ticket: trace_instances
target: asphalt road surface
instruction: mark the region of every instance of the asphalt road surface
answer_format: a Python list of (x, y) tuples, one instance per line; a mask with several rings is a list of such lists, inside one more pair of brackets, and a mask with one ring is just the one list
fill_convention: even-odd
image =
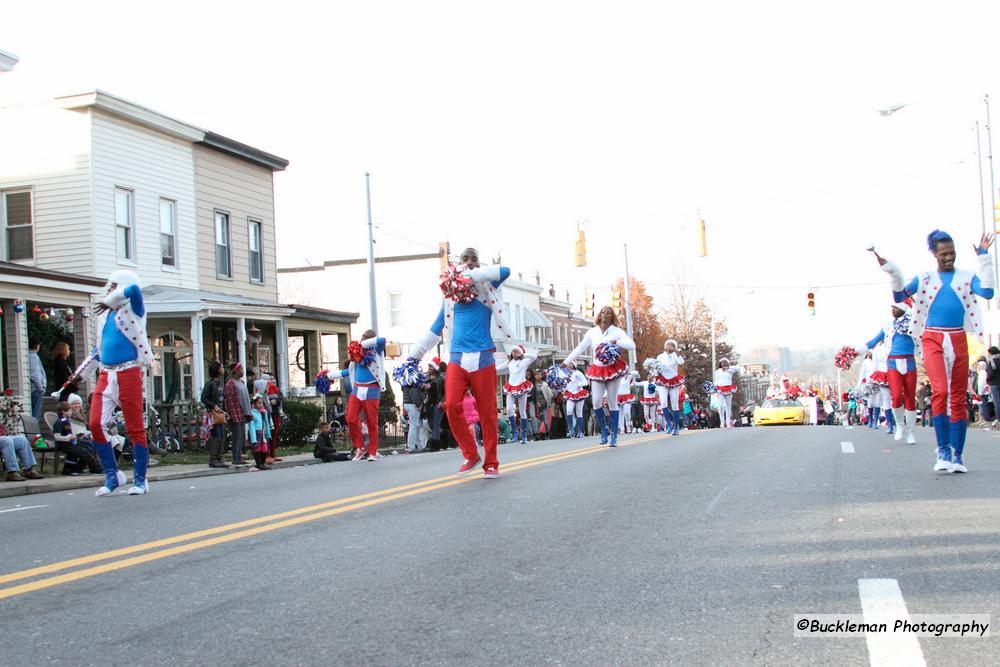
[(457, 478), (457, 452), (388, 457), (377, 463), (340, 463), (154, 484), (150, 496), (94, 498), (91, 492), (55, 493), (0, 501), (0, 627), (3, 631), (2, 665), (733, 665), (888, 664), (887, 657), (926, 665), (997, 665), (1000, 661), (996, 638), (794, 637), (794, 614), (863, 614), (867, 582), (886, 579), (910, 614), (977, 613), (1000, 617), (1000, 436), (970, 431), (966, 475), (934, 475), (930, 430), (920, 430), (921, 445), (908, 446), (865, 428), (779, 427), (687, 433), (679, 437), (624, 435), (617, 450), (596, 447), (593, 439), (501, 446), (501, 479)]

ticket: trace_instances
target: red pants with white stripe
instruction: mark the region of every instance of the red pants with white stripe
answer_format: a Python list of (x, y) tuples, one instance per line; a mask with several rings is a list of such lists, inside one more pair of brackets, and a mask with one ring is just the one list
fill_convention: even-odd
[(133, 446), (147, 447), (147, 437), (143, 419), (143, 373), (141, 368), (135, 367), (120, 371), (101, 370), (91, 400), (89, 427), (95, 443), (109, 443), (109, 435), (106, 427), (112, 420), (114, 409), (120, 407), (124, 416), (126, 432)]
[(445, 407), (451, 429), (466, 460), (475, 460), (478, 456), (477, 445), (469, 430), (463, 411), (463, 401), (467, 390), (471, 388), (479, 415), (485, 454), (483, 468), (500, 467), (497, 455), (498, 421), (498, 413), (496, 392), (497, 382), (496, 366), (492, 364), (472, 372), (465, 370), (457, 361), (447, 365), (445, 388)]
[(966, 396), (969, 369), (967, 339), (964, 329), (937, 329), (927, 328), (921, 337), (925, 368), (932, 387), (932, 415), (937, 416), (948, 414), (950, 404), (950, 421), (954, 422), (967, 420), (967, 401)]
[(364, 445), (361, 427), (361, 412), (364, 412), (368, 433), (368, 455), (375, 456), (378, 452), (378, 409), (380, 400), (378, 398), (361, 400), (352, 392), (348, 402), (346, 414), (350, 439), (355, 449), (362, 449)]

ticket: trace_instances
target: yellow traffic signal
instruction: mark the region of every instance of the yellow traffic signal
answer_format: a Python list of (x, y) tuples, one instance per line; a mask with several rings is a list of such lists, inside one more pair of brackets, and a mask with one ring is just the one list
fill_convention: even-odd
[(699, 255), (702, 257), (707, 257), (706, 222), (701, 218), (699, 221)]
[(594, 295), (590, 290), (585, 290), (583, 308), (583, 314), (585, 318), (594, 318), (595, 299)]
[(575, 242), (575, 267), (581, 267), (586, 266), (586, 245), (585, 232), (582, 230), (578, 230), (577, 240)]
[(615, 313), (620, 313), (622, 309), (622, 291), (618, 289), (613, 289), (611, 296), (611, 306)]
[(816, 315), (815, 302), (815, 296), (813, 292), (807, 292), (807, 306), (810, 315)]

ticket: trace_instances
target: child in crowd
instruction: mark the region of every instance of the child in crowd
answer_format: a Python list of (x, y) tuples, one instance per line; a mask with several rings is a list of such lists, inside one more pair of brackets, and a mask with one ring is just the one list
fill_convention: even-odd
[(88, 472), (92, 474), (102, 474), (103, 470), (94, 456), (92, 446), (83, 434), (75, 434), (71, 420), (72, 409), (68, 401), (63, 401), (58, 404), (59, 418), (53, 423), (52, 430), (57, 450), (64, 452), (66, 456), (63, 467), (63, 474), (73, 476)]
[(320, 459), (324, 462), (341, 461), (349, 460), (349, 455), (345, 453), (337, 452), (332, 440), (330, 425), (328, 422), (322, 422), (320, 426), (313, 453), (314, 457)]
[(252, 403), (250, 429), (249, 428), (250, 441), (257, 470), (268, 470), (272, 469), (266, 463), (268, 451), (268, 442), (270, 438), (270, 421), (268, 411), (265, 407), (264, 397), (256, 395)]
[(506, 443), (511, 441), (512, 435), (511, 425), (509, 420), (503, 409), (498, 409), (498, 427), (500, 443)]
[(467, 389), (463, 402), (463, 413), (467, 422), (473, 439), (479, 447), (482, 445), (482, 437), (480, 427), (480, 420), (476, 404), (476, 400), (471, 391)]

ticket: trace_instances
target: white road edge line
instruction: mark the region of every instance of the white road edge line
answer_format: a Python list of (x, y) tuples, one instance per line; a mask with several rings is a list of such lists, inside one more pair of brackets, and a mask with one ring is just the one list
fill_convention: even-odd
[(850, 442), (841, 442), (841, 449), (842, 453), (855, 453), (854, 445)]
[[(910, 620), (909, 613), (896, 579), (858, 579), (858, 590), (865, 623), (886, 623), (890, 628), (897, 619)], [(912, 634), (898, 633), (868, 633), (866, 637), (870, 665), (874, 667), (895, 666), (926, 666), (918, 638)]]
[(32, 509), (48, 507), (48, 505), (39, 505), (37, 506), (31, 506), (17, 507), (4, 510), (0, 510), (0, 513), (4, 513), (13, 512)]
[(730, 486), (726, 486), (717, 494), (709, 504), (706, 510), (705, 515), (711, 515), (715, 507), (724, 494), (732, 487)]

